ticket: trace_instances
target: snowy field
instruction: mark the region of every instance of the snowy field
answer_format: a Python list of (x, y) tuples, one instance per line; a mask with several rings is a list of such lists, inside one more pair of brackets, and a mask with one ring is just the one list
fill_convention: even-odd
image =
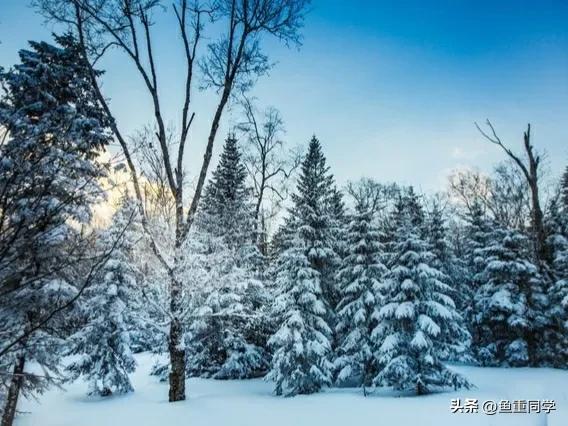
[[(41, 397), (39, 401), (22, 401), (18, 409), (25, 412), (17, 417), (16, 426), (101, 426), (113, 425), (126, 426), (182, 425), (201, 426), (279, 426), (283, 425), (306, 426), (352, 426), (356, 425), (381, 426), (499, 425), (516, 426), (535, 425), (568, 426), (568, 371), (548, 369), (507, 369), (454, 367), (478, 386), (475, 390), (443, 393), (419, 397), (394, 395), (386, 390), (365, 398), (359, 389), (330, 389), (319, 394), (289, 398), (272, 396), (272, 384), (261, 380), (235, 381), (223, 381), (192, 379), (188, 381), (189, 397), (185, 402), (171, 404), (167, 402), (167, 385), (148, 375), (152, 360), (150, 354), (137, 355), (139, 366), (132, 379), (136, 392), (130, 395), (105, 399), (85, 397), (86, 385), (80, 381), (70, 385), (64, 390), (54, 389)], [(450, 414), (450, 401), (454, 398), (476, 398), (480, 400), (554, 399), (558, 409), (549, 415), (541, 414), (497, 414), (493, 416), (482, 414)]]

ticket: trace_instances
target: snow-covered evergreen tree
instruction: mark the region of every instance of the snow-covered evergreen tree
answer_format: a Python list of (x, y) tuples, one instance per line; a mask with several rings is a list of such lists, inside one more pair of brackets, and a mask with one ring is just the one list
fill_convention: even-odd
[(323, 386), (332, 384), (332, 365), (330, 361), (332, 331), (325, 320), (327, 310), (323, 301), (320, 274), (312, 265), (307, 255), (308, 248), (300, 237), (296, 237), (291, 248), (285, 251), (279, 258), (279, 270), (276, 283), (279, 292), (274, 303), (274, 313), (280, 320), (280, 329), (268, 340), (274, 351), (271, 369), (266, 378), (275, 381), (275, 394), (289, 396), (318, 392)]
[(336, 277), (334, 276), (340, 265), (341, 260), (348, 254), (349, 249), (347, 241), (347, 228), (349, 224), (349, 219), (346, 212), (345, 205), (341, 191), (334, 185), (331, 195), (328, 209), (330, 216), (330, 234), (332, 243), (332, 247), (335, 254), (335, 258), (331, 260), (323, 278), (325, 282), (334, 283), (329, 286), (328, 302), (334, 317), (330, 320), (334, 325), (336, 321), (335, 314), (336, 307), (340, 300), (339, 289), (336, 284)]
[[(4, 412), (6, 424), (11, 424), (20, 392), (42, 391), (57, 373), (63, 343), (59, 331), (69, 318), (58, 313), (57, 309), (73, 299), (77, 292), (73, 277), (84, 280), (77, 272), (86, 243), (83, 237), (71, 223), (86, 224), (91, 218), (91, 206), (103, 195), (97, 180), (106, 174), (104, 168), (95, 160), (110, 140), (110, 132), (105, 114), (99, 107), (92, 92), (89, 68), (80, 48), (71, 36), (56, 37), (57, 46), (46, 43), (30, 42), (31, 50), (20, 50), (20, 63), (0, 75), (1, 85), (6, 90), (0, 102), (0, 126), (9, 131), (0, 149), (0, 206), (3, 216), (0, 233), (0, 282), (3, 288), (0, 304), (0, 351), (7, 345), (12, 345), (2, 360), (13, 372)], [(24, 374), (28, 362), (38, 363), (45, 371), (40, 380)]]
[(421, 232), (425, 232), (425, 225), (426, 219), (423, 204), (422, 206), (421, 197), (413, 190), (415, 189), (411, 186), (405, 189), (404, 189), (398, 202), (396, 207), (398, 211), (402, 207), (409, 217), (412, 225), (417, 230)]
[(335, 290), (334, 285), (334, 276), (339, 261), (339, 257), (335, 250), (338, 244), (335, 238), (337, 234), (343, 208), (340, 193), (336, 190), (333, 176), (329, 170), (319, 140), (314, 136), (310, 142), (307, 153), (302, 163), (296, 191), (292, 196), (293, 206), (290, 210), (290, 225), (294, 232), (299, 232), (301, 239), (306, 242), (308, 250), (307, 256), (311, 264), (321, 277), (321, 284), (328, 315), (332, 315)]
[[(461, 313), (472, 337), (472, 345), (476, 345), (479, 340), (477, 336), (478, 332), (478, 328), (475, 322), (475, 295), (482, 283), (480, 281), (485, 262), (480, 250), (486, 247), (489, 243), (492, 229), (491, 222), (487, 217), (480, 202), (475, 200), (470, 208), (465, 215), (465, 227), (464, 231), (465, 235), (463, 263), (465, 267), (463, 281), (466, 288), (464, 291), (468, 296), (468, 300), (464, 300)], [(472, 351), (474, 355), (478, 352), (476, 348), (472, 346)]]
[(393, 262), (382, 289), (384, 303), (376, 310), (374, 317), (378, 323), (373, 333), (373, 338), (382, 342), (377, 352), (382, 367), (374, 379), (374, 384), (390, 386), (398, 390), (411, 390), (420, 395), (441, 387), (450, 386), (456, 388), (469, 386), (467, 380), (449, 369), (443, 364), (441, 355), (445, 357), (459, 349), (467, 332), (459, 326), (461, 319), (450, 296), (451, 288), (447, 283), (448, 277), (434, 267), (435, 257), (429, 245), (422, 239), (411, 209), (401, 209), (399, 214), (396, 238), (392, 248)]
[(421, 237), (424, 233), (425, 221), (425, 213), (420, 199), (412, 187), (397, 188), (394, 198), (394, 203), (381, 230), (381, 239), (385, 248), (385, 265), (388, 267), (396, 260), (393, 248), (396, 242), (397, 234), (400, 227), (405, 216), (409, 217), (412, 224), (418, 231)]
[(546, 324), (545, 310), (546, 300), (543, 290), (543, 280), (536, 265), (531, 262), (529, 241), (527, 237), (513, 230), (496, 227), (493, 231), (486, 247), (476, 250), (476, 254), (485, 266), (475, 279), (480, 285), (475, 294), (474, 325), (476, 332), (474, 345), (478, 361), (484, 365), (500, 365), (517, 366), (536, 365), (538, 357), (536, 353), (539, 337)]
[(379, 365), (376, 355), (376, 350), (380, 343), (373, 339), (372, 331), (376, 326), (376, 321), (372, 317), (376, 308), (380, 303), (379, 286), (386, 272), (386, 268), (381, 261), (382, 254), (378, 231), (374, 226), (372, 213), (366, 204), (359, 202), (347, 230), (346, 246), (348, 251), (342, 262), (337, 275), (340, 300), (336, 312), (337, 318), (336, 333), (338, 341), (337, 356), (334, 364), (338, 372), (337, 379), (340, 383), (355, 378), (366, 394), (366, 387), (372, 386), (372, 380), (378, 371)]
[(246, 184), (246, 173), (235, 137), (227, 137), (219, 163), (205, 191), (192, 239), (199, 240), (201, 245), (196, 254), (204, 258), (204, 280), (201, 284), (202, 294), (196, 296), (193, 302), (196, 306), (196, 316), (190, 325), (187, 335), (188, 347), (188, 374), (219, 378), (244, 378), (257, 376), (267, 369), (268, 357), (266, 348), (269, 332), (266, 328), (266, 309), (268, 298), (261, 276), (261, 264), (263, 260), (255, 241), (255, 223), (251, 193)]
[(561, 184), (561, 199), (562, 209), (567, 216), (568, 214), (568, 166), (566, 166), (566, 168), (562, 177)]
[[(234, 252), (220, 243), (215, 249), (204, 256), (206, 264), (205, 269), (202, 273), (202, 282), (203, 290), (192, 299), (194, 318), (187, 332), (188, 348), (188, 375), (222, 379), (255, 377), (266, 371), (268, 364), (268, 355), (265, 348), (268, 332), (264, 330), (264, 309), (269, 305), (262, 282), (255, 277), (248, 268), (236, 264)], [(212, 241), (208, 240), (207, 246), (210, 250)]]
[(554, 266), (556, 275), (556, 279), (549, 292), (550, 298), (550, 305), (549, 316), (555, 327), (554, 346), (549, 356), (552, 354), (551, 364), (555, 366), (566, 369), (568, 368), (568, 237), (558, 242), (554, 258)]
[[(464, 263), (459, 261), (455, 255), (448, 239), (444, 213), (439, 200), (434, 200), (432, 208), (428, 213), (425, 224), (426, 236), (426, 241), (429, 243), (431, 252), (434, 256), (432, 266), (444, 274), (447, 278), (447, 283), (452, 290), (447, 294), (454, 300), (458, 312), (462, 318), (455, 333), (449, 333), (449, 338), (455, 342), (455, 334), (459, 335), (461, 331), (461, 327), (467, 327), (464, 316), (470, 306), (473, 295), (471, 288), (465, 279), (467, 275), (466, 267)], [(471, 342), (466, 338), (460, 351), (451, 355), (447, 354), (447, 358), (457, 359), (465, 361), (470, 359), (469, 351)]]
[(213, 172), (212, 177), (205, 189), (201, 204), (198, 224), (200, 231), (215, 238), (219, 238), (229, 248), (236, 251), (243, 261), (259, 261), (260, 254), (254, 250), (255, 244), (255, 230), (254, 209), (251, 190), (246, 184), (247, 173), (241, 157), (237, 139), (230, 135), (225, 141), (218, 165)]
[(287, 247), (277, 259), (277, 271), (276, 286), (278, 293), (275, 305), (275, 315), (280, 325), (279, 330), (269, 339), (274, 352), (271, 370), (268, 377), (275, 381), (277, 394), (291, 395), (316, 392), (323, 386), (330, 384), (332, 368), (330, 359), (332, 333), (329, 323), (333, 317), (330, 304), (334, 290), (333, 274), (339, 258), (334, 250), (334, 219), (330, 210), (334, 187), (333, 180), (318, 140), (314, 136), (309, 145), (308, 152), (302, 163), (296, 192), (291, 196), (294, 204), (290, 211), (288, 226), (291, 235), (287, 236)]
[(88, 395), (108, 396), (114, 393), (126, 393), (134, 390), (127, 374), (134, 372), (136, 364), (132, 354), (132, 337), (136, 331), (143, 328), (143, 312), (139, 290), (131, 257), (137, 234), (133, 229), (135, 223), (136, 205), (126, 198), (113, 216), (111, 226), (100, 235), (99, 245), (102, 251), (108, 251), (112, 245), (116, 246), (111, 255), (99, 272), (94, 282), (85, 290), (82, 309), (85, 313), (86, 325), (69, 337), (69, 353), (79, 357), (65, 368), (71, 373), (70, 378), (74, 380), (81, 376), (85, 377), (89, 385)]
[(564, 209), (558, 208), (562, 200), (559, 196), (557, 199), (553, 199), (547, 213), (546, 227), (548, 236), (547, 242), (552, 256), (552, 282), (548, 289), (549, 305), (548, 315), (551, 325), (545, 332), (548, 345), (543, 349), (547, 352), (542, 354), (543, 361), (547, 364), (562, 368), (568, 368), (568, 208)]

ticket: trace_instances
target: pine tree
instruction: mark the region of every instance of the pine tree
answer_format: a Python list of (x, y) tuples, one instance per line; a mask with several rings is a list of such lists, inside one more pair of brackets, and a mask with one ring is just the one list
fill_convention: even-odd
[(201, 286), (203, 293), (195, 302), (198, 306), (196, 311), (201, 317), (196, 319), (190, 324), (187, 337), (189, 343), (187, 372), (189, 376), (197, 375), (222, 379), (255, 377), (267, 369), (268, 357), (266, 348), (269, 332), (265, 319), (268, 296), (261, 277), (263, 259), (256, 244), (256, 231), (251, 193), (246, 184), (246, 171), (242, 162), (236, 139), (228, 136), (218, 165), (205, 191), (192, 239), (200, 240), (205, 269), (204, 280)]
[(562, 211), (559, 207), (562, 198), (558, 197), (552, 200), (547, 213), (546, 228), (548, 236), (547, 241), (552, 258), (552, 282), (548, 289), (549, 306), (548, 315), (551, 325), (546, 331), (546, 339), (548, 344), (541, 353), (541, 358), (546, 364), (561, 368), (568, 368), (568, 210)]
[(274, 305), (274, 313), (280, 320), (280, 329), (270, 338), (269, 343), (274, 349), (271, 369), (266, 378), (275, 382), (275, 391), (276, 395), (293, 396), (299, 394), (309, 394), (319, 391), (323, 386), (331, 384), (332, 365), (329, 360), (331, 349), (331, 338), (332, 332), (325, 320), (327, 310), (323, 301), (320, 274), (313, 267), (307, 255), (308, 249), (301, 238), (297, 237), (293, 242), (293, 246), (284, 252), (279, 259), (279, 270), (276, 282), (278, 293)]
[[(478, 328), (475, 321), (475, 295), (482, 283), (480, 274), (484, 268), (484, 259), (480, 250), (484, 248), (489, 244), (492, 228), (491, 224), (484, 211), (481, 204), (475, 200), (472, 206), (467, 212), (466, 215), (464, 254), (465, 275), (463, 278), (466, 288), (464, 291), (468, 298), (464, 302), (462, 314), (469, 331), (472, 337), (472, 345), (479, 343)], [(472, 346), (472, 351), (474, 355), (478, 352), (476, 348)]]
[(272, 237), (270, 242), (269, 257), (269, 262), (271, 265), (275, 265), (278, 258), (285, 250), (289, 249), (292, 245), (292, 241), (294, 237), (294, 229), (292, 223), (292, 216), (287, 216), (283, 218), (283, 222), (278, 228)]
[(84, 294), (83, 310), (87, 320), (86, 325), (71, 336), (68, 354), (79, 355), (78, 359), (67, 366), (72, 381), (81, 376), (85, 377), (89, 384), (89, 395), (109, 396), (114, 393), (127, 393), (134, 390), (127, 374), (134, 372), (136, 364), (132, 354), (132, 338), (134, 330), (144, 328), (140, 314), (142, 307), (136, 280), (136, 272), (133, 268), (131, 256), (136, 234), (133, 229), (136, 209), (134, 203), (125, 198), (112, 219), (112, 225), (101, 235), (99, 244), (103, 250), (108, 250), (110, 245), (117, 245), (111, 258), (107, 260), (93, 284), (88, 287)]
[[(56, 378), (63, 344), (58, 331), (68, 321), (64, 315), (52, 315), (45, 325), (42, 320), (77, 294), (77, 289), (69, 279), (77, 268), (75, 253), (82, 251), (85, 241), (71, 222), (86, 224), (91, 218), (91, 206), (103, 195), (97, 180), (106, 174), (101, 164), (94, 161), (111, 139), (108, 120), (96, 102), (91, 86), (90, 70), (80, 48), (70, 35), (56, 37), (57, 47), (46, 43), (30, 42), (31, 49), (19, 51), (20, 63), (0, 75), (1, 84), (6, 90), (0, 102), (0, 126), (8, 130), (7, 137), (0, 149), (0, 208), (4, 218), (0, 235), (0, 282), (10, 292), (4, 292), (0, 302), (0, 331), (3, 337), (0, 349), (26, 330), (26, 337), (19, 340), (2, 361), (13, 371), (2, 422), (12, 424), (19, 393), (40, 392)], [(28, 362), (35, 362), (51, 373), (43, 375), (41, 380), (24, 374)]]
[(339, 213), (341, 208), (335, 188), (333, 175), (330, 173), (319, 140), (314, 136), (310, 142), (307, 154), (301, 166), (301, 170), (296, 193), (292, 194), (291, 225), (299, 232), (302, 239), (307, 243), (309, 260), (314, 269), (318, 271), (322, 278), (322, 288), (324, 299), (328, 309), (333, 308), (334, 279), (335, 268), (339, 260), (338, 255), (334, 249), (337, 245), (333, 232), (337, 232)]
[(333, 237), (334, 221), (330, 208), (334, 187), (333, 180), (318, 140), (314, 136), (309, 145), (308, 152), (302, 163), (296, 193), (292, 195), (293, 204), (288, 225), (292, 235), (286, 236), (287, 247), (278, 258), (276, 285), (278, 293), (275, 309), (275, 316), (280, 325), (279, 330), (269, 339), (274, 352), (271, 370), (268, 377), (276, 381), (276, 394), (291, 395), (316, 392), (323, 386), (330, 384), (332, 367), (329, 361), (332, 335), (330, 324), (333, 318), (331, 308), (334, 289), (333, 275), (339, 258), (334, 250), (335, 242)]
[(558, 240), (554, 257), (554, 266), (556, 277), (555, 281), (549, 292), (550, 298), (550, 309), (548, 313), (555, 330), (552, 349), (550, 354), (554, 354), (552, 361), (552, 365), (561, 368), (568, 369), (568, 238)]
[(340, 300), (339, 289), (335, 283), (335, 274), (340, 265), (341, 260), (346, 256), (349, 250), (347, 242), (347, 228), (349, 224), (349, 220), (346, 213), (345, 205), (343, 199), (343, 195), (339, 189), (334, 185), (332, 189), (328, 209), (330, 216), (330, 233), (333, 251), (336, 255), (330, 262), (324, 277), (325, 282), (334, 283), (329, 286), (328, 301), (332, 315), (330, 322), (335, 324), (335, 309)]
[(567, 166), (564, 172), (561, 183), (561, 196), (562, 210), (566, 213), (564, 214), (568, 215), (568, 166)]
[[(247, 187), (246, 182), (247, 173), (241, 157), (236, 137), (230, 136), (226, 139), (220, 158), (219, 164), (213, 172), (212, 177), (204, 191), (200, 209), (200, 214), (198, 223), (201, 231), (215, 237), (219, 237), (226, 246), (237, 251), (245, 250), (250, 251), (254, 245), (256, 232), (251, 190)], [(240, 253), (245, 260), (252, 253)]]
[[(457, 259), (448, 240), (447, 231), (443, 210), (437, 200), (433, 206), (432, 210), (428, 212), (425, 225), (426, 235), (426, 241), (429, 243), (431, 252), (434, 256), (432, 266), (444, 274), (447, 278), (447, 283), (452, 290), (447, 294), (454, 300), (458, 312), (463, 319), (469, 307), (472, 297), (472, 293), (468, 284), (463, 278), (467, 275), (465, 265)], [(468, 354), (471, 342), (469, 338), (462, 340), (463, 346), (457, 353), (451, 354), (440, 354), (446, 359), (469, 361), (471, 357)], [(455, 334), (460, 335), (462, 326), (468, 328), (465, 319), (458, 324), (458, 328), (455, 332), (450, 333), (450, 340), (455, 341)]]
[(421, 202), (418, 196), (414, 191), (413, 187), (396, 189), (395, 201), (391, 212), (389, 212), (388, 219), (384, 226), (381, 235), (381, 239), (385, 248), (385, 263), (388, 268), (396, 260), (393, 249), (399, 228), (402, 226), (402, 222), (407, 215), (413, 226), (417, 229), (421, 236), (424, 234), (425, 218), (424, 210)]
[(372, 331), (376, 326), (376, 322), (372, 317), (376, 306), (380, 303), (379, 286), (386, 272), (386, 268), (381, 261), (382, 252), (379, 240), (379, 233), (372, 223), (373, 218), (370, 210), (365, 205), (358, 203), (348, 228), (346, 241), (348, 249), (347, 255), (343, 260), (337, 275), (339, 286), (340, 301), (337, 307), (337, 320), (336, 331), (339, 341), (335, 363), (335, 367), (338, 372), (337, 379), (340, 383), (355, 377), (366, 395), (366, 388), (372, 385), (372, 380), (380, 366), (375, 356), (379, 342), (373, 339)]
[(452, 291), (447, 283), (448, 277), (433, 266), (435, 258), (428, 244), (421, 238), (410, 209), (402, 209), (392, 253), (395, 260), (391, 266), (382, 290), (384, 304), (376, 309), (374, 316), (378, 324), (373, 333), (374, 339), (382, 342), (377, 352), (382, 368), (374, 379), (374, 384), (390, 386), (397, 390), (413, 390), (418, 394), (424, 394), (440, 387), (449, 386), (456, 388), (471, 386), (464, 378), (447, 368), (442, 362), (440, 354), (448, 354), (456, 351), (467, 332), (459, 327), (461, 317), (456, 311), (454, 301), (447, 295)]
[(397, 209), (400, 209), (400, 204), (402, 205), (405, 211), (409, 215), (411, 223), (417, 230), (421, 232), (425, 231), (424, 227), (426, 219), (423, 206), (419, 195), (415, 193), (414, 188), (411, 186), (404, 190), (400, 199)]
[(514, 230), (495, 228), (486, 247), (476, 250), (476, 254), (485, 266), (475, 279), (480, 285), (476, 292), (474, 312), (475, 312), (474, 325), (477, 331), (475, 346), (478, 361), (485, 365), (500, 365), (517, 366), (536, 365), (538, 359), (536, 352), (539, 339), (538, 335), (543, 332), (546, 324), (545, 311), (546, 300), (543, 291), (543, 281), (536, 265), (531, 262), (529, 241), (525, 236)]
[[(269, 305), (264, 286), (250, 271), (247, 267), (237, 265), (235, 253), (222, 244), (219, 245), (205, 255), (206, 269), (203, 273), (202, 281), (203, 291), (192, 301), (196, 318), (189, 326), (187, 337), (189, 343), (187, 370), (188, 376), (212, 377), (218, 379), (227, 379), (256, 377), (266, 371), (268, 364), (268, 355), (265, 348), (269, 333), (265, 330), (265, 313), (262, 308)], [(206, 245), (211, 248), (211, 239)]]

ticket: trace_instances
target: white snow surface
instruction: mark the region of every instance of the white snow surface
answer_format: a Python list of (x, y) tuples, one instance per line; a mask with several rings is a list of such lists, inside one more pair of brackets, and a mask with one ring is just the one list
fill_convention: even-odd
[[(486, 425), (497, 426), (531, 426), (535, 425), (568, 426), (568, 371), (541, 368), (537, 369), (524, 368), (512, 369), (450, 366), (476, 385), (477, 389), (446, 392), (417, 397), (405, 395), (387, 390), (377, 390), (370, 396), (364, 397), (360, 388), (327, 389), (320, 393), (290, 398), (277, 397), (272, 394), (272, 384), (261, 379), (225, 381), (198, 379), (190, 379), (187, 383), (188, 397), (186, 401), (171, 404), (167, 402), (167, 383), (162, 383), (148, 374), (153, 361), (151, 354), (140, 354), (135, 356), (139, 364), (131, 379), (136, 392), (128, 395), (105, 397), (86, 397), (87, 385), (80, 381), (67, 386), (65, 390), (53, 389), (40, 397), (39, 401), (22, 400), (18, 408), (24, 412), (17, 417), (15, 424), (21, 426), (98, 426), (106, 425), (129, 426), (175, 426), (179, 425), (206, 426), (344, 426), (349, 425), (406, 426)], [(478, 398), (482, 402), (486, 400), (549, 399), (556, 400), (557, 410), (548, 415), (544, 414), (498, 414), (491, 416), (483, 414), (451, 414), (450, 402), (454, 398)]]

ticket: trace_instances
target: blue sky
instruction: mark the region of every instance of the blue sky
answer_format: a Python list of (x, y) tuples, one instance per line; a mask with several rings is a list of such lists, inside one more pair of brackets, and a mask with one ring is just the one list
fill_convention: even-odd
[[(330, 164), (340, 183), (365, 175), (385, 181), (397, 181), (415, 185), (425, 191), (443, 189), (448, 171), (465, 166), (487, 169), (504, 157), (498, 148), (483, 141), (472, 123), (491, 118), (504, 141), (516, 150), (521, 150), (522, 131), (532, 122), (535, 146), (547, 153), (547, 163), (553, 174), (558, 174), (568, 161), (568, 1), (454, 0), (418, 1), (315, 0), (306, 21), (303, 47), (299, 50), (282, 47), (273, 40), (266, 40), (265, 49), (277, 64), (268, 77), (260, 79), (253, 93), (262, 105), (273, 105), (281, 109), (287, 128), (286, 140), (292, 145), (305, 144), (314, 132), (322, 141)], [(120, 123), (128, 133), (140, 127), (149, 119), (150, 108), (136, 75), (130, 66), (121, 64), (122, 58), (113, 53), (101, 66), (108, 69), (104, 84)], [(21, 0), (1, 0), (0, 10), (0, 65), (8, 66), (16, 61), (18, 49), (24, 47), (27, 39), (49, 39), (51, 29)], [(169, 120), (179, 119), (183, 58), (168, 18), (162, 17), (157, 24), (161, 85)], [(206, 132), (216, 98), (213, 93), (203, 92), (196, 97), (196, 124), (187, 163), (190, 173), (195, 173), (203, 152)], [(238, 119), (238, 109), (227, 113), (221, 131), (226, 132)]]

